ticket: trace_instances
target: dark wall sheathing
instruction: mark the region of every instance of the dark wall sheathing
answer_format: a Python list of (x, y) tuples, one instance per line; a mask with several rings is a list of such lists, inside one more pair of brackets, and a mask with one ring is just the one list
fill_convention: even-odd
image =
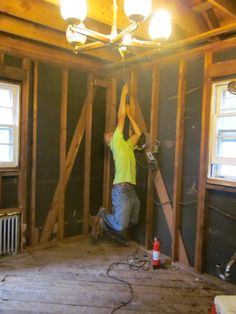
[(14, 56), (9, 55), (5, 54), (7, 55), (4, 55), (4, 64), (8, 66), (19, 68), (22, 68), (22, 58)]
[(90, 211), (92, 215), (96, 215), (99, 207), (102, 205), (103, 193), (103, 180), (104, 158), (104, 141), (105, 123), (106, 101), (106, 88), (98, 88), (96, 96), (93, 105), (92, 133), (91, 158), (91, 167), (90, 198)]
[[(83, 204), (84, 176), (84, 137), (81, 142), (77, 156), (75, 160), (66, 190), (65, 199), (65, 235), (66, 237), (78, 235), (82, 232)], [(69, 70), (68, 91), (67, 123), (67, 153), (70, 146), (76, 126), (80, 116), (82, 108), (83, 108), (87, 93), (87, 74)]]
[(18, 207), (18, 178), (16, 177), (2, 177), (1, 197), (1, 208), (14, 208)]
[(43, 226), (54, 195), (59, 176), (60, 128), (60, 113), (61, 91), (61, 86), (62, 72), (61, 70), (45, 64), (39, 64), (38, 98), (37, 127), (37, 137), (36, 180), (36, 226), (41, 227)]
[(236, 48), (234, 47), (229, 49), (223, 51), (223, 52), (221, 51), (214, 53), (213, 58), (213, 62), (215, 63), (229, 60), (236, 59)]
[[(235, 215), (236, 201), (236, 197), (235, 193), (226, 192), (209, 190), (207, 194), (208, 222), (208, 239), (206, 257), (206, 268), (207, 272), (211, 274), (216, 275), (216, 269), (215, 267), (216, 263), (221, 263), (225, 266), (229, 262), (230, 258), (236, 251), (236, 220)], [(235, 265), (232, 269), (232, 274), (230, 278), (230, 282), (236, 283), (236, 276)]]
[[(148, 167), (146, 157), (144, 149), (143, 151), (135, 151), (136, 162), (137, 168), (137, 183), (136, 188), (138, 196), (140, 200), (140, 214), (139, 223), (133, 230), (133, 235), (135, 240), (143, 244), (144, 244), (145, 240), (146, 213), (147, 184)], [(147, 127), (148, 133), (150, 129), (150, 117), (152, 81), (152, 70), (147, 70), (138, 73), (138, 86), (137, 95), (140, 107)]]
[(188, 60), (186, 72), (186, 86), (185, 105), (184, 128), (183, 162), (183, 180), (182, 185), (181, 208), (181, 216), (182, 214), (181, 226), (182, 234), (190, 264), (193, 266), (194, 264), (195, 238), (196, 234), (197, 197), (198, 193), (199, 160), (200, 154), (201, 119), (202, 100), (204, 69), (203, 58)]
[[(173, 189), (174, 167), (176, 122), (176, 116), (178, 92), (178, 74), (179, 68), (178, 64), (172, 64), (161, 68), (160, 83), (160, 99), (158, 121), (159, 121), (158, 138), (160, 145), (158, 155), (158, 164), (165, 183), (170, 200), (173, 201)], [(161, 206), (155, 205), (155, 211), (154, 232), (161, 240), (161, 246), (162, 252), (170, 256), (171, 256), (171, 239), (169, 231)], [(157, 199), (159, 203), (158, 197)]]

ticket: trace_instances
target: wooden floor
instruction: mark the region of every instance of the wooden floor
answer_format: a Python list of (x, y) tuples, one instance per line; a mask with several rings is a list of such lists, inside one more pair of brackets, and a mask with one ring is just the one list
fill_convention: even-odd
[[(136, 250), (140, 257), (146, 257), (145, 251), (134, 244), (126, 247), (107, 240), (94, 244), (89, 239), (79, 238), (64, 241), (51, 247), (20, 254), (14, 257), (1, 257), (0, 262), (0, 313), (61, 313), (110, 314), (113, 309), (127, 301), (130, 297), (130, 289), (126, 284), (107, 277), (106, 272), (110, 264), (121, 260), (126, 261), (128, 256), (133, 255)], [(215, 295), (231, 293), (223, 288), (203, 278), (172, 265), (165, 269), (133, 270), (125, 263), (112, 268), (111, 275), (128, 281), (132, 286), (134, 295), (130, 304), (116, 311), (116, 313), (146, 313), (184, 313), (188, 314), (207, 313)]]

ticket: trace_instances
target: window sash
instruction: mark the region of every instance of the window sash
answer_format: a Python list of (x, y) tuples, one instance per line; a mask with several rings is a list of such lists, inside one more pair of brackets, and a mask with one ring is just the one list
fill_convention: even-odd
[(5, 108), (9, 110), (12, 110), (12, 123), (4, 123), (4, 122), (0, 124), (0, 128), (7, 129), (11, 129), (12, 131), (12, 138), (13, 136), (12, 143), (9, 139), (9, 143), (0, 143), (0, 145), (4, 145), (10, 147), (8, 148), (12, 147), (12, 160), (5, 161), (1, 161), (1, 155), (0, 158), (0, 167), (4, 168), (17, 167), (19, 163), (18, 158), (19, 160), (19, 114), (20, 92), (20, 86), (19, 84), (15, 84), (4, 82), (0, 82), (0, 88), (6, 89), (10, 90), (10, 95), (12, 103), (12, 105), (10, 106), (4, 106), (4, 104), (0, 104), (0, 108)]
[[(222, 112), (221, 103), (224, 91), (226, 91), (227, 87), (228, 81), (223, 81), (225, 82), (216, 83), (212, 85), (212, 98), (211, 109), (212, 107), (211, 114), (210, 132), (209, 155), (209, 170), (208, 177), (213, 178), (217, 178), (218, 172), (212, 169), (216, 166), (218, 166), (218, 170), (220, 171), (220, 166), (236, 166), (236, 158), (232, 157), (226, 157), (218, 156), (221, 143), (225, 140), (231, 140), (236, 142), (236, 136), (233, 134), (236, 134), (236, 123), (235, 125), (235, 129), (217, 129), (217, 125), (220, 118), (225, 117), (235, 117), (236, 120), (236, 110), (232, 109), (232, 111), (228, 112)], [(236, 181), (236, 176), (227, 176), (226, 181)]]

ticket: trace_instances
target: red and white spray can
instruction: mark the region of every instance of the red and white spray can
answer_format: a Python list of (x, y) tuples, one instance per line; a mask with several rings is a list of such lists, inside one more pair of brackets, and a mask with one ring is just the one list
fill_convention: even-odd
[(153, 267), (156, 268), (160, 267), (160, 240), (155, 237), (154, 240), (153, 245), (152, 262)]

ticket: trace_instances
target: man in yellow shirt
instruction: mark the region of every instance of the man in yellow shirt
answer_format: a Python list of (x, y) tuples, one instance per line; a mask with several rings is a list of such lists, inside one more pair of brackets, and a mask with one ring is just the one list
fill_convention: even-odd
[[(100, 208), (97, 216), (96, 216), (92, 234), (93, 238), (97, 239), (101, 230), (101, 228), (107, 232), (112, 232), (118, 235), (129, 227), (136, 225), (138, 223), (139, 217), (140, 203), (134, 187), (136, 184), (136, 162), (134, 152), (135, 147), (141, 135), (141, 132), (136, 122), (132, 116), (129, 105), (126, 104), (126, 98), (128, 94), (128, 87), (126, 83), (122, 90), (121, 98), (118, 113), (118, 122), (114, 133), (107, 133), (104, 138), (106, 144), (108, 145), (112, 152), (115, 165), (115, 175), (112, 190), (112, 214), (107, 214), (105, 208)], [(128, 140), (123, 139), (123, 133), (126, 115), (128, 117), (134, 133)]]

